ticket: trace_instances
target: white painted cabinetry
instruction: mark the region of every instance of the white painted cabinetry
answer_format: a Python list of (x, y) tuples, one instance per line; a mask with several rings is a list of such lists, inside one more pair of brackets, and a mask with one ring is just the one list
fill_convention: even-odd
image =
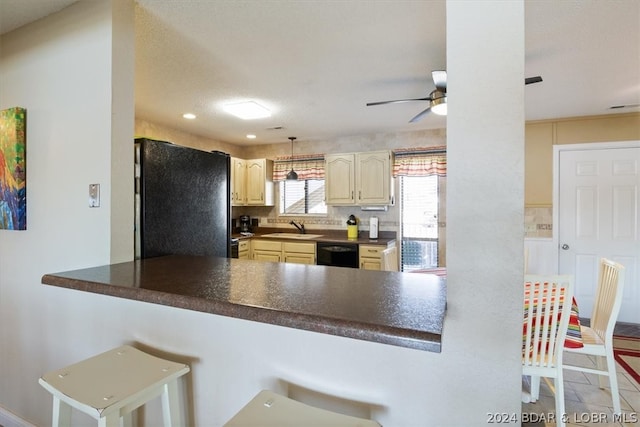
[(262, 239), (252, 239), (251, 242), (252, 253), (251, 258), (255, 260), (292, 263), (305, 264), (316, 264), (316, 244), (309, 242), (297, 242), (281, 241)]
[(246, 161), (243, 159), (235, 158), (231, 158), (231, 202), (232, 206), (237, 206), (246, 205)]
[(395, 246), (395, 243), (385, 245), (359, 244), (359, 268), (367, 270), (382, 270), (382, 252), (387, 248)]
[(391, 153), (387, 151), (377, 151), (375, 152), (332, 154), (325, 156), (325, 199), (327, 205), (388, 205), (393, 204), (393, 190), (391, 172)]
[(245, 160), (236, 158), (232, 158), (231, 181), (231, 200), (233, 206), (273, 206), (275, 201), (274, 193), (273, 172), (273, 161), (268, 159), (255, 159)]

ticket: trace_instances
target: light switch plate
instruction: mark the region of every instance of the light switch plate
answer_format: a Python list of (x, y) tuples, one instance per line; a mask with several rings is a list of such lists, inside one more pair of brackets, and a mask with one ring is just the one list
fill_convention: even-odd
[(89, 207), (99, 207), (100, 205), (100, 185), (98, 184), (90, 184), (89, 187)]

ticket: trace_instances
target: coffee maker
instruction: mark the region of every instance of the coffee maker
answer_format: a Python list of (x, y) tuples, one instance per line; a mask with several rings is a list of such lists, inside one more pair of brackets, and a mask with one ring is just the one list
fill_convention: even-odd
[(251, 220), (250, 216), (246, 215), (241, 215), (239, 218), (239, 224), (240, 232), (243, 233), (250, 233), (251, 231)]

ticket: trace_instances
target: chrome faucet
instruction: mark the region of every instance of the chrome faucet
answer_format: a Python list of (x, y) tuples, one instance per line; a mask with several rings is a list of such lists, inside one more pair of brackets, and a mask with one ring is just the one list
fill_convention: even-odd
[(305, 234), (306, 232), (306, 231), (303, 224), (299, 223), (301, 224), (296, 223), (294, 220), (291, 220), (289, 224), (292, 225), (298, 229), (301, 234)]

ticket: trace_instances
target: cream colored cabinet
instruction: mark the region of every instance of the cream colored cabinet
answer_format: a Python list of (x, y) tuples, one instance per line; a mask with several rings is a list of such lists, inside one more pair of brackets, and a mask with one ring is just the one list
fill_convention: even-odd
[(334, 155), (325, 155), (325, 203), (328, 205), (350, 205), (355, 204), (355, 154), (338, 154)]
[(381, 252), (388, 247), (381, 245), (359, 245), (359, 263), (360, 269), (371, 270), (381, 270)]
[(231, 198), (232, 206), (242, 206), (246, 205), (257, 206), (273, 206), (275, 201), (274, 196), (274, 185), (272, 177), (273, 173), (273, 161), (268, 159), (257, 159), (245, 160), (236, 158), (232, 158), (231, 181)]
[(351, 153), (327, 155), (325, 159), (325, 199), (327, 205), (388, 205), (393, 204), (393, 189), (391, 173), (391, 153), (387, 151), (375, 151), (377, 152)]
[(359, 245), (359, 265), (360, 269), (371, 270), (382, 270), (382, 252), (386, 249), (395, 246), (395, 241), (387, 245), (369, 245), (363, 244)]
[(238, 242), (238, 258), (241, 259), (249, 259), (250, 246), (250, 242), (247, 240), (242, 240)]
[(251, 239), (251, 259), (265, 261), (293, 263), (306, 264), (315, 264), (316, 260), (316, 244), (309, 242), (293, 242), (262, 239)]
[(278, 241), (255, 239), (251, 239), (251, 259), (261, 261), (282, 262), (282, 243)]
[(239, 206), (247, 204), (246, 193), (246, 161), (238, 158), (231, 158), (231, 202), (232, 206)]
[(263, 159), (246, 160), (246, 185), (247, 205), (266, 206), (274, 206), (274, 201), (273, 165), (273, 160)]
[(283, 261), (287, 263), (310, 264), (316, 264), (316, 243), (287, 242), (283, 242)]

